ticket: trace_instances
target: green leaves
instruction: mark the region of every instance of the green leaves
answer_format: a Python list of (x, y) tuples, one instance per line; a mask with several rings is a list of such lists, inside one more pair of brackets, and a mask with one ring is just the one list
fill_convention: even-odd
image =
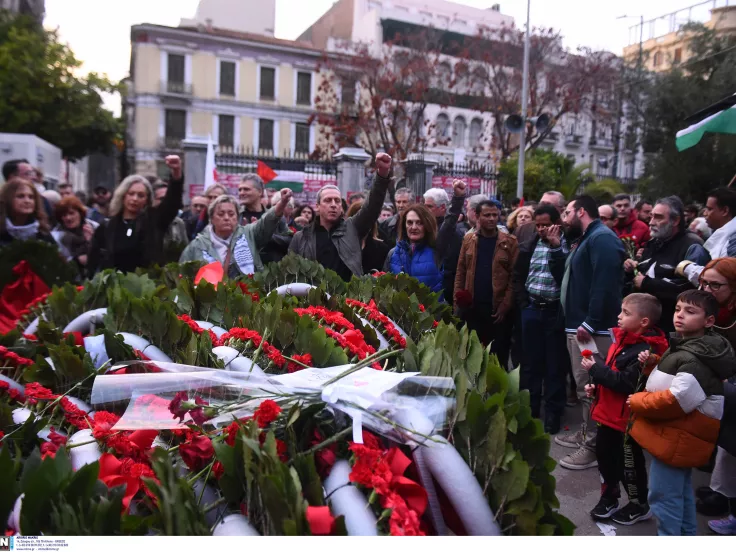
[(160, 530), (162, 535), (171, 536), (210, 536), (210, 531), (193, 490), (185, 478), (179, 477), (175, 467), (166, 451), (157, 447), (152, 457), (152, 466), (158, 480), (144, 479), (144, 483), (148, 488), (158, 499), (153, 507), (154, 525)]
[[(23, 472), (18, 486), (14, 489), (10, 485), (10, 495), (20, 492), (24, 494), (21, 512), (21, 531), (25, 534), (68, 535), (112, 535), (121, 534), (122, 486), (109, 492), (105, 485), (98, 480), (99, 463), (87, 464), (74, 473), (65, 450), (62, 446), (53, 458), (42, 459), (37, 448), (23, 464)], [(5, 460), (5, 453), (0, 451), (0, 466)]]
[(435, 332), (423, 335), (416, 348), (414, 356), (423, 375), (454, 378), (457, 406), (452, 435), (455, 446), (474, 472), (502, 526), (508, 534), (569, 534), (570, 525), (565, 518), (553, 511), (560, 506), (554, 491), (554, 479), (550, 474), (556, 465), (549, 456), (550, 440), (543, 430), (541, 422), (531, 417), (528, 391), (519, 389), (519, 369), (508, 373), (501, 367), (496, 357), (483, 348), (476, 335), (465, 327), (458, 331), (455, 327), (440, 323)]

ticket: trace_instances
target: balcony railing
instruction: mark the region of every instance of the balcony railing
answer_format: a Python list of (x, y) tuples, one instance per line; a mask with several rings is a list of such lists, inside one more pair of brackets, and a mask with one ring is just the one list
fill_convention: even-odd
[(610, 150), (614, 149), (613, 139), (607, 138), (598, 138), (592, 137), (590, 140), (589, 145), (591, 148), (598, 149)]
[(161, 87), (160, 85), (161, 94), (170, 95), (183, 96), (188, 97), (193, 95), (193, 89), (192, 84), (172, 81), (161, 81)]
[(160, 149), (171, 150), (181, 150), (182, 146), (183, 138), (180, 138), (168, 136), (159, 139), (159, 145)]
[(581, 145), (582, 141), (582, 136), (577, 134), (569, 133), (565, 135), (565, 141), (566, 145), (572, 145), (577, 146)]

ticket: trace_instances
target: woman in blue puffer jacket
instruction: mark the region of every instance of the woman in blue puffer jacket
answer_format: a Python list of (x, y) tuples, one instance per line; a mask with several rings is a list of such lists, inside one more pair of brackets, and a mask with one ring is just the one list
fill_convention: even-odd
[(396, 246), (388, 254), (384, 268), (386, 272), (391, 272), (396, 274), (403, 273), (415, 278), (435, 292), (443, 292), (443, 270), (440, 256), (437, 252), (437, 237), (438, 233), (436, 219), (425, 205), (416, 204), (409, 207), (402, 216), (399, 231), (399, 240)]

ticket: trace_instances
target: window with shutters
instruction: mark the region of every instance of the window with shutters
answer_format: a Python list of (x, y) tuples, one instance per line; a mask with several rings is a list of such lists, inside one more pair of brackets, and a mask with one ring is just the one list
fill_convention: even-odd
[(297, 105), (311, 105), (311, 80), (312, 76), (311, 73), (301, 72), (297, 72)]
[(356, 102), (356, 79), (351, 76), (347, 76), (342, 78), (341, 83), (341, 102), (343, 106), (353, 106)]
[(169, 53), (168, 56), (167, 79), (167, 90), (171, 93), (185, 93), (185, 55), (173, 54)]
[(186, 111), (173, 109), (165, 109), (165, 139), (167, 147), (179, 148), (181, 142), (186, 136)]
[(221, 61), (220, 64), (220, 95), (235, 96), (235, 83), (236, 67), (235, 62)]
[(295, 153), (310, 154), (310, 126), (305, 123), (297, 123), (295, 130)]
[(259, 149), (264, 150), (273, 151), (274, 147), (274, 121), (269, 119), (259, 119)]
[(234, 143), (234, 133), (235, 117), (231, 115), (219, 115), (219, 129), (218, 144), (221, 146), (233, 147)]
[(261, 67), (260, 76), (260, 98), (267, 100), (275, 100), (275, 68), (265, 67)]

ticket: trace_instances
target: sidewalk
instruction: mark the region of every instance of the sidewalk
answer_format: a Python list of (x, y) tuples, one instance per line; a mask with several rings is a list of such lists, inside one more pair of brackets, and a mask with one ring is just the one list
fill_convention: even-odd
[[(557, 495), (560, 501), (560, 513), (569, 518), (576, 526), (575, 535), (602, 535), (600, 530), (588, 513), (596, 505), (600, 496), (600, 476), (596, 467), (585, 470), (568, 470), (558, 465), (553, 473), (557, 481)], [(630, 535), (645, 536), (656, 535), (656, 521), (652, 519), (630, 526), (618, 525), (612, 522), (607, 523), (615, 528), (617, 537)], [(570, 433), (578, 430), (582, 420), (580, 406), (566, 409), (563, 427), (568, 427)], [(551, 446), (550, 455), (558, 461), (574, 450), (557, 445), (553, 438)], [(710, 474), (693, 469), (693, 488), (709, 484)], [(707, 521), (713, 519), (698, 514), (698, 535), (716, 535), (707, 527)], [(626, 503), (626, 496), (622, 488), (623, 499), (621, 505)], [(562, 429), (560, 434), (568, 433)], [(650, 458), (647, 453), (648, 463)]]

